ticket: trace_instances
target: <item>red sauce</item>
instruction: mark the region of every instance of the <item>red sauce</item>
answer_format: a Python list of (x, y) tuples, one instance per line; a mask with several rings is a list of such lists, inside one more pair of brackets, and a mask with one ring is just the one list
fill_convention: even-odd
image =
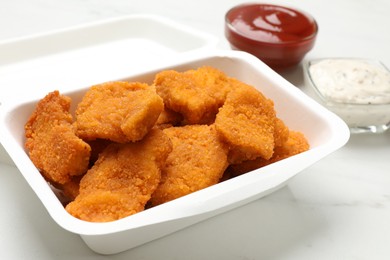
[(314, 36), (317, 30), (316, 22), (311, 18), (300, 12), (285, 7), (272, 5), (246, 5), (236, 9), (232, 9), (227, 16), (227, 18), (238, 33), (254, 40), (273, 43), (282, 43), (293, 42)]

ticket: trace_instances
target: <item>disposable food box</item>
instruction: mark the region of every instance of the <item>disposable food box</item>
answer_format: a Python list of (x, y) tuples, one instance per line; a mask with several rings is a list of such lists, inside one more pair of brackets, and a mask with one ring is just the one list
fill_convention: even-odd
[[(30, 160), (24, 146), (24, 125), (39, 99), (35, 98), (19, 100), (15, 99), (3, 103), (0, 108), (0, 141), (19, 170), (51, 216), (63, 229), (80, 235), (87, 245), (96, 252), (103, 254), (112, 254), (127, 250), (172, 233), (201, 221), (258, 199), (284, 186), (298, 173), (343, 146), (349, 138), (349, 130), (345, 123), (337, 116), (313, 100), (296, 87), (291, 84), (258, 59), (247, 53), (236, 51), (210, 51), (193, 52), (179, 55), (163, 65), (135, 73), (129, 71), (127, 76), (108, 79), (113, 80), (139, 81), (151, 84), (156, 73), (169, 69), (183, 71), (207, 65), (221, 70), (227, 74), (255, 87), (274, 102), (277, 114), (289, 128), (304, 133), (310, 144), (310, 150), (228, 180), (169, 202), (116, 221), (101, 223), (93, 223), (80, 220), (68, 214), (54, 192)], [(90, 85), (83, 80), (82, 84), (76, 85), (69, 91), (59, 83), (55, 86), (61, 93), (71, 97), (73, 104), (77, 104), (95, 79), (91, 79)]]

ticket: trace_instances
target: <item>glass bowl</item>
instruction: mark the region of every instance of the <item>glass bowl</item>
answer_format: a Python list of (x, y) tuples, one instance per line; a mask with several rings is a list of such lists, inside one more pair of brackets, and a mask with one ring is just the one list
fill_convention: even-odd
[(380, 133), (384, 132), (390, 128), (390, 72), (386, 66), (380, 62), (376, 60), (352, 58), (329, 58), (325, 59), (317, 59), (306, 62), (304, 66), (305, 81), (309, 95), (333, 112), (340, 116), (349, 126), (351, 133)]

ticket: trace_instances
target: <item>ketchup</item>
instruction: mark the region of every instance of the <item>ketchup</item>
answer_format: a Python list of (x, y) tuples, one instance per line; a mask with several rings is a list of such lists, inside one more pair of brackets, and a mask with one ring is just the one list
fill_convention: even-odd
[(232, 8), (227, 13), (225, 17), (225, 35), (233, 50), (239, 50), (247, 52), (257, 57), (276, 71), (297, 65), (309, 51), (313, 48), (318, 31), (318, 27), (316, 21), (311, 15), (286, 7), (269, 4), (242, 4)]
[(259, 41), (273, 43), (282, 43), (293, 42), (311, 37), (317, 31), (317, 26), (315, 21), (302, 13), (289, 8), (273, 5), (248, 5), (237, 9), (232, 9), (227, 17), (230, 21), (231, 26), (235, 28), (236, 32), (254, 40)]

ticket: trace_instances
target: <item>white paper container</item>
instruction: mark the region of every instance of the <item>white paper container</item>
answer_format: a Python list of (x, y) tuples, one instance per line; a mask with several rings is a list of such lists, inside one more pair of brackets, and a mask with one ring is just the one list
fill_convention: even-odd
[[(82, 84), (89, 84), (127, 75), (129, 71), (133, 73), (161, 65), (183, 53), (197, 52), (216, 48), (218, 39), (211, 35), (160, 16), (144, 14), (114, 18), (58, 30), (0, 42), (0, 104), (11, 99), (28, 100), (34, 97), (41, 97), (59, 85), (65, 90), (70, 90)], [(12, 164), (8, 156), (0, 145), (0, 163)]]
[[(1, 107), (0, 126), (0, 140), (29, 184), (55, 221), (66, 230), (79, 234), (88, 246), (93, 250), (102, 254), (113, 254), (130, 249), (226, 211), (262, 197), (285, 185), (290, 179), (302, 170), (344, 145), (349, 137), (349, 129), (341, 119), (308, 97), (256, 58), (246, 53), (232, 51), (214, 52), (183, 55), (169, 65), (144, 73), (127, 77), (123, 79), (150, 83), (157, 72), (167, 69), (186, 70), (205, 65), (210, 65), (222, 70), (228, 75), (253, 85), (274, 101), (278, 116), (293, 130), (302, 131), (309, 140), (311, 147), (308, 151), (186, 196), (117, 221), (105, 223), (91, 223), (79, 220), (68, 214), (50, 188), (31, 162), (24, 149), (24, 125), (35, 105), (37, 100), (22, 103), (12, 102)], [(78, 101), (90, 85), (80, 86), (80, 90), (62, 93), (73, 97), (74, 103)], [(57, 88), (61, 90), (60, 84)]]

